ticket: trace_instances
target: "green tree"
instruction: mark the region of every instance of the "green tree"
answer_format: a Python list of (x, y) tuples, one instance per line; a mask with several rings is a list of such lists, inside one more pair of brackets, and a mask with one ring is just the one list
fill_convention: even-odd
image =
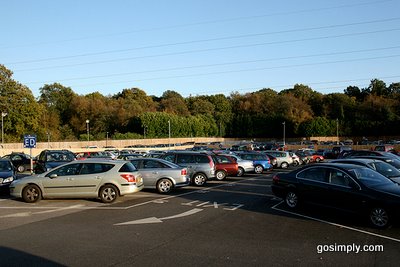
[(3, 123), (6, 142), (22, 142), (24, 134), (37, 134), (39, 140), (45, 135), (41, 123), (42, 116), (44, 111), (43, 106), (36, 102), (35, 98), (29, 88), (19, 83), (12, 79), (12, 71), (8, 70), (5, 66), (0, 65), (0, 112), (8, 115), (3, 118)]

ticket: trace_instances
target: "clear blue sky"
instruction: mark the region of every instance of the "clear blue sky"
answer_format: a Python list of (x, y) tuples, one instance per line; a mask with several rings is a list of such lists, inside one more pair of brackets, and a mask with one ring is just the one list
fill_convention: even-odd
[(126, 88), (140, 87), (149, 95), (161, 96), (164, 91), (173, 89), (185, 97), (192, 95), (211, 95), (221, 93), (228, 95), (235, 90), (242, 94), (264, 88), (271, 88), (277, 91), (293, 87), (296, 83), (305, 84), (322, 93), (342, 92), (349, 85), (367, 87), (371, 79), (378, 78), (389, 84), (400, 81), (400, 0), (365, 0), (309, 1), (287, 0), (276, 1), (260, 0), (148, 0), (116, 0), (112, 1), (98, 0), (16, 0), (1, 2), (0, 63), (14, 72), (13, 78), (31, 89), (35, 96), (39, 96), (39, 88), (46, 84), (57, 82), (72, 88), (74, 92), (82, 95), (98, 91), (104, 95), (115, 94)]

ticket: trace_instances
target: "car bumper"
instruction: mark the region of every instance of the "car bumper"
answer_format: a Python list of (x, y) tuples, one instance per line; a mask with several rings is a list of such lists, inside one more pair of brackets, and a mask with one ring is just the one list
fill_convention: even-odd
[(191, 179), (190, 181), (190, 176), (187, 176), (182, 179), (174, 181), (176, 182), (174, 186), (177, 187), (182, 187), (190, 185)]
[(120, 194), (121, 195), (129, 194), (134, 193), (141, 191), (144, 187), (144, 186), (143, 182), (141, 185), (133, 184), (125, 184), (121, 185)]

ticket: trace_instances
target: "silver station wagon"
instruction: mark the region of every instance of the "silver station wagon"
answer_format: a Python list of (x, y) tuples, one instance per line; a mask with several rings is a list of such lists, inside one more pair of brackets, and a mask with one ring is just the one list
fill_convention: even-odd
[(74, 161), (55, 168), (47, 172), (22, 178), (14, 181), (10, 186), (10, 194), (15, 197), (20, 198), (29, 203), (35, 202), (43, 198), (98, 198), (104, 203), (110, 203), (116, 200), (120, 196), (140, 191), (144, 186), (142, 176), (130, 162), (117, 160), (88, 159), (83, 161)]

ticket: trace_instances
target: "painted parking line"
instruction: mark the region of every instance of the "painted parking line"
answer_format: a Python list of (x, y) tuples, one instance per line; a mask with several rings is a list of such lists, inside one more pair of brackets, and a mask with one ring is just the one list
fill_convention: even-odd
[(282, 201), (278, 203), (271, 207), (273, 209), (282, 212), (300, 217), (319, 222), (337, 227), (342, 228), (353, 231), (369, 235), (389, 240), (393, 241), (398, 242), (400, 243), (400, 239), (393, 238), (388, 236), (382, 235), (367, 231), (355, 228), (340, 224), (335, 223), (320, 219), (305, 215), (299, 213), (293, 212), (278, 208), (276, 207), (278, 206), (284, 202), (283, 199)]

